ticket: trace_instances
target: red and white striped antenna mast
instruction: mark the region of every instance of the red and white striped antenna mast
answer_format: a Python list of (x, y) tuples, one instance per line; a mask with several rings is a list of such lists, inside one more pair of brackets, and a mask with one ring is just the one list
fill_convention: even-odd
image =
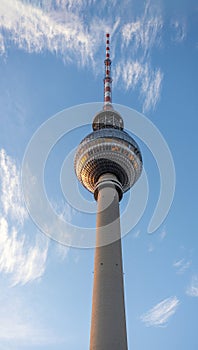
[(93, 120), (92, 126), (94, 131), (104, 128), (112, 128), (116, 129), (123, 130), (124, 126), (123, 120), (121, 115), (116, 111), (114, 109), (112, 103), (112, 86), (111, 69), (110, 48), (110, 35), (108, 32), (106, 35), (106, 57), (104, 61), (105, 67), (105, 75), (103, 80), (104, 84), (104, 101), (103, 110), (96, 114)]
[(114, 108), (112, 106), (112, 83), (111, 72), (111, 68), (110, 49), (110, 35), (108, 32), (106, 35), (106, 57), (104, 61), (105, 65), (105, 69), (104, 86), (104, 110), (110, 109)]

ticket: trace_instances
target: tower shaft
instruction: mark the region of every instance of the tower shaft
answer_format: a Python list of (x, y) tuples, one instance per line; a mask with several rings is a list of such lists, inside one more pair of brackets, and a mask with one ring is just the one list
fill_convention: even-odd
[[(115, 176), (111, 174), (105, 174), (100, 177), (99, 182), (97, 196), (98, 207), (97, 211), (96, 244), (94, 268), (94, 280), (92, 306), (91, 332), (90, 343), (90, 350), (127, 350), (126, 320), (125, 315), (123, 277), (122, 256), (119, 211), (119, 195), (113, 180), (117, 180)], [(106, 245), (102, 245), (101, 242), (105, 242), (105, 235), (110, 235), (115, 238), (113, 243)], [(100, 180), (102, 185), (100, 187)]]

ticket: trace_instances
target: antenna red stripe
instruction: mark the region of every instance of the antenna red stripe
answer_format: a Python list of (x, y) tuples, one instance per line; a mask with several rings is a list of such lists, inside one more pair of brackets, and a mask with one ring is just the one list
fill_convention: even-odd
[(106, 60), (104, 61), (105, 63), (105, 70), (104, 87), (104, 105), (108, 104), (106, 105), (111, 106), (107, 108), (113, 107), (111, 105), (112, 100), (111, 93), (111, 85), (112, 81), (111, 76), (111, 68), (110, 51), (110, 35), (108, 32), (106, 35)]

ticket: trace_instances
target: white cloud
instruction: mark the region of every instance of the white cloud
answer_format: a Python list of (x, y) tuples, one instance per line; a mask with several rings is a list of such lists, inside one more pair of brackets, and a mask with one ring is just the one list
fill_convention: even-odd
[(70, 222), (72, 221), (72, 217), (77, 213), (75, 209), (68, 204), (68, 203), (64, 201), (60, 201), (58, 202), (53, 199), (50, 201), (53, 208), (57, 214), (61, 219), (67, 221), (65, 222)]
[(141, 98), (143, 105), (143, 113), (155, 108), (155, 107), (160, 98), (163, 76), (163, 74), (159, 68), (153, 69), (151, 63), (151, 56), (153, 47), (161, 46), (162, 38), (163, 19), (159, 8), (155, 8), (151, 6), (151, 1), (146, 1), (145, 10), (143, 14), (135, 20), (122, 25), (121, 31), (122, 41), (122, 60), (116, 65), (115, 72), (115, 80), (125, 89), (139, 89)]
[[(32, 300), (28, 302), (29, 294), (22, 295), (24, 289), (23, 285), (41, 278), (45, 272), (49, 247), (49, 239), (36, 230), (30, 221), (23, 203), (22, 193), (21, 192), (19, 168), (16, 163), (11, 157), (7, 155), (5, 150), (0, 150), (0, 244), (0, 271), (1, 275), (0, 284), (0, 326), (0, 349), (26, 348), (27, 346), (46, 345), (55, 345), (61, 343), (67, 344), (70, 339), (63, 338), (44, 325), (47, 324), (45, 314), (38, 304), (37, 297), (32, 306)], [(67, 249), (56, 252), (59, 258), (64, 259), (67, 253)], [(2, 274), (7, 277), (2, 279)]]
[(166, 238), (167, 233), (165, 229), (165, 227), (160, 234), (160, 239), (161, 241), (164, 240), (165, 236)]
[(148, 252), (151, 253), (155, 250), (155, 245), (154, 247), (153, 243), (149, 243), (148, 248)]
[(68, 254), (70, 248), (67, 247), (59, 243), (57, 243), (56, 246), (56, 252), (60, 260), (64, 261), (66, 258)]
[[(73, 63), (88, 67), (96, 72), (101, 65), (101, 54), (104, 50), (104, 33), (110, 31), (112, 38), (112, 57), (116, 51), (114, 63), (114, 82), (121, 83), (123, 89), (138, 89), (144, 112), (154, 109), (160, 98), (163, 75), (159, 67), (152, 68), (152, 49), (162, 45), (163, 20), (161, 7), (147, 0), (141, 15), (135, 18), (129, 1), (125, 0), (121, 2), (117, 0), (102, 1), (90, 0), (23, 0), (0, 0), (0, 53), (5, 53), (8, 46), (13, 43), (18, 47), (30, 53), (35, 52), (40, 53), (46, 50), (62, 58), (65, 63)], [(172, 26), (173, 36), (177, 42), (182, 41), (186, 35), (185, 21), (172, 20)], [(127, 18), (133, 18), (128, 22)]]
[(4, 217), (0, 217), (0, 271), (10, 275), (11, 277), (12, 285), (20, 284), (24, 284), (28, 282), (32, 281), (42, 276), (44, 272), (46, 267), (46, 263), (48, 248), (48, 242), (46, 238), (42, 239), (41, 233), (36, 234), (36, 243), (33, 245), (28, 244), (25, 235), (18, 232), (14, 226), (8, 224), (8, 223)]
[[(4, 46), (10, 40), (15, 43), (18, 47), (30, 52), (41, 52), (45, 50), (48, 50), (53, 53), (60, 55), (64, 61), (71, 62), (74, 58), (78, 61), (77, 63), (85, 64), (85, 61), (92, 59), (93, 45), (93, 41), (85, 30), (78, 15), (69, 13), (65, 10), (61, 15), (57, 12), (53, 11), (52, 13), (46, 12), (41, 8), (34, 6), (29, 3), (22, 2), (18, 0), (2, 0), (0, 4), (0, 16), (1, 26), (6, 34), (4, 37)], [(60, 19), (65, 23), (61, 23), (58, 19)]]
[(172, 40), (178, 43), (180, 43), (184, 41), (187, 35), (186, 23), (184, 19), (183, 20), (179, 19), (181, 20), (175, 19), (177, 20), (172, 20), (171, 25), (172, 29)]
[(188, 296), (197, 297), (198, 297), (198, 276), (194, 275), (196, 276), (193, 276), (190, 284), (186, 291), (186, 293)]
[(153, 46), (159, 45), (161, 41), (161, 33), (163, 26), (163, 20), (158, 8), (157, 12), (151, 5), (151, 1), (147, 1), (145, 7), (144, 13), (135, 21), (125, 24), (122, 29), (123, 42), (123, 46), (128, 46), (131, 42), (132, 46), (132, 52), (135, 52), (142, 49), (143, 57), (149, 53)]
[(138, 239), (141, 233), (141, 231), (139, 230), (137, 231), (133, 234), (133, 236), (136, 240), (137, 237)]
[(35, 239), (33, 239), (34, 243), (30, 242), (30, 237), (26, 234), (23, 233), (28, 216), (25, 208), (23, 202), (20, 184), (20, 178), (19, 171), (13, 159), (6, 154), (5, 150), (0, 150), (0, 182), (1, 186), (0, 201), (0, 206), (1, 210), (0, 215), (0, 272), (7, 274), (11, 277), (12, 285), (23, 284), (32, 281), (41, 277), (45, 271), (48, 248), (48, 239), (39, 233), (34, 235)]
[[(128, 89), (132, 87), (139, 89), (143, 102), (143, 112), (155, 107), (160, 95), (161, 82), (163, 76), (159, 69), (153, 70), (147, 61), (144, 61), (145, 56), (150, 56), (151, 48), (160, 41), (160, 34), (162, 26), (162, 18), (158, 11), (154, 11), (149, 1), (146, 3), (145, 10), (142, 16), (133, 22), (125, 23), (125, 17), (121, 16), (121, 12), (129, 11), (129, 5), (128, 1), (123, 1), (121, 7), (119, 1), (115, 0), (110, 1), (107, 8), (106, 2), (98, 2), (91, 0), (43, 1), (38, 1), (2, 0), (0, 4), (0, 19), (2, 31), (0, 29), (0, 51), (5, 53), (5, 49), (11, 41), (20, 48), (30, 53), (35, 52), (39, 53), (47, 50), (61, 57), (64, 62), (74, 62), (80, 65), (89, 65), (90, 68), (95, 69), (98, 61), (98, 56), (101, 52), (101, 46), (103, 42), (104, 34), (108, 29), (115, 38), (118, 39), (121, 31), (121, 46), (127, 46), (127, 50), (123, 50), (122, 55), (123, 59), (120, 62), (116, 53), (115, 66), (115, 80), (121, 79), (124, 88)], [(131, 55), (137, 51), (137, 59), (131, 60)], [(120, 41), (116, 40), (116, 44), (119, 50)], [(118, 13), (114, 11), (114, 7), (120, 9)], [(111, 11), (111, 16), (108, 15), (108, 11)], [(112, 53), (115, 49), (112, 46)], [(95, 16), (93, 16), (93, 7)]]
[(2, 34), (0, 32), (0, 55), (3, 55), (4, 54), (6, 50), (5, 49), (4, 39)]
[(154, 109), (160, 97), (161, 91), (161, 87), (163, 76), (162, 71), (161, 73), (160, 69), (152, 70), (150, 68), (147, 64), (145, 67), (144, 76), (142, 80), (142, 82), (141, 91), (144, 98), (143, 107), (143, 112), (145, 112), (152, 108)]
[[(124, 59), (118, 63), (115, 68), (114, 79), (114, 80), (117, 84), (118, 80), (121, 80), (122, 78), (123, 82), (123, 83), (126, 89), (128, 89), (132, 86), (134, 88), (136, 87), (138, 83), (140, 83), (143, 74), (144, 68), (138, 61), (130, 61), (124, 62)], [(124, 66), (124, 70), (123, 68)]]
[(123, 88), (127, 89), (131, 88), (137, 90), (138, 86), (141, 93), (141, 98), (143, 101), (143, 112), (147, 112), (150, 109), (154, 109), (159, 99), (161, 93), (161, 89), (163, 77), (163, 75), (160, 69), (153, 70), (150, 65), (151, 64), (145, 63), (141, 63), (137, 61), (130, 61), (124, 62), (124, 58), (121, 62), (119, 62), (115, 68), (114, 81), (121, 83)]
[(17, 222), (17, 223), (22, 224), (27, 217), (27, 212), (25, 208), (23, 203), (23, 199), (20, 187), (20, 176), (15, 162), (6, 154), (5, 150), (1, 149), (0, 152), (0, 178), (1, 192), (0, 197), (1, 209), (3, 213), (6, 217), (9, 217)]
[(176, 311), (178, 307), (179, 303), (178, 297), (174, 296), (175, 297), (170, 297), (162, 301), (155, 306), (143, 315), (142, 314), (141, 319), (145, 324), (145, 325), (149, 327), (149, 326), (162, 327), (166, 326), (169, 319)]
[(175, 261), (173, 265), (176, 269), (178, 274), (182, 274), (188, 269), (189, 269), (192, 263), (192, 261), (188, 260), (187, 260), (183, 258), (184, 259), (182, 259)]

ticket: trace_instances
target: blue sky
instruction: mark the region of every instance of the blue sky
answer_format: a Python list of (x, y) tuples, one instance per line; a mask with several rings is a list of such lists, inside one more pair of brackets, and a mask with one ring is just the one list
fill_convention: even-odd
[[(161, 1), (117, 0), (102, 1), (90, 0), (1, 0), (0, 7), (0, 210), (0, 350), (19, 349), (67, 349), (72, 350), (89, 348), (94, 249), (77, 249), (61, 245), (45, 236), (34, 223), (28, 213), (24, 202), (20, 179), (21, 167), (25, 151), (29, 141), (41, 124), (60, 111), (80, 104), (102, 102), (105, 47), (105, 32), (111, 32), (111, 45), (113, 88), (113, 102), (139, 111), (152, 121), (164, 137), (171, 151), (176, 171), (176, 187), (173, 203), (165, 220), (153, 234), (148, 234), (148, 225), (155, 208), (160, 189), (159, 170), (152, 154), (143, 141), (136, 137), (143, 155), (144, 167), (149, 182), (149, 197), (145, 211), (140, 221), (123, 239), (123, 253), (127, 325), (129, 349), (141, 350), (150, 349), (167, 349), (194, 350), (198, 347), (197, 322), (198, 307), (197, 200), (197, 119), (198, 101), (197, 97), (198, 79), (198, 6), (196, 1), (190, 0)], [(95, 214), (83, 214), (72, 208), (65, 200), (59, 183), (60, 169), (65, 158), (91, 129), (90, 125), (85, 127), (83, 118), (79, 122), (82, 126), (59, 141), (50, 153), (45, 170), (45, 185), (48, 196), (58, 214), (70, 223), (95, 226)], [(92, 196), (79, 187), (80, 194), (89, 201), (93, 201)], [(130, 194), (126, 194), (121, 205), (121, 212), (125, 209)], [(72, 191), (74, 183), (68, 178), (68, 186)], [(165, 176), (169, 177), (169, 168)], [(42, 149), (42, 142), (37, 146)]]

